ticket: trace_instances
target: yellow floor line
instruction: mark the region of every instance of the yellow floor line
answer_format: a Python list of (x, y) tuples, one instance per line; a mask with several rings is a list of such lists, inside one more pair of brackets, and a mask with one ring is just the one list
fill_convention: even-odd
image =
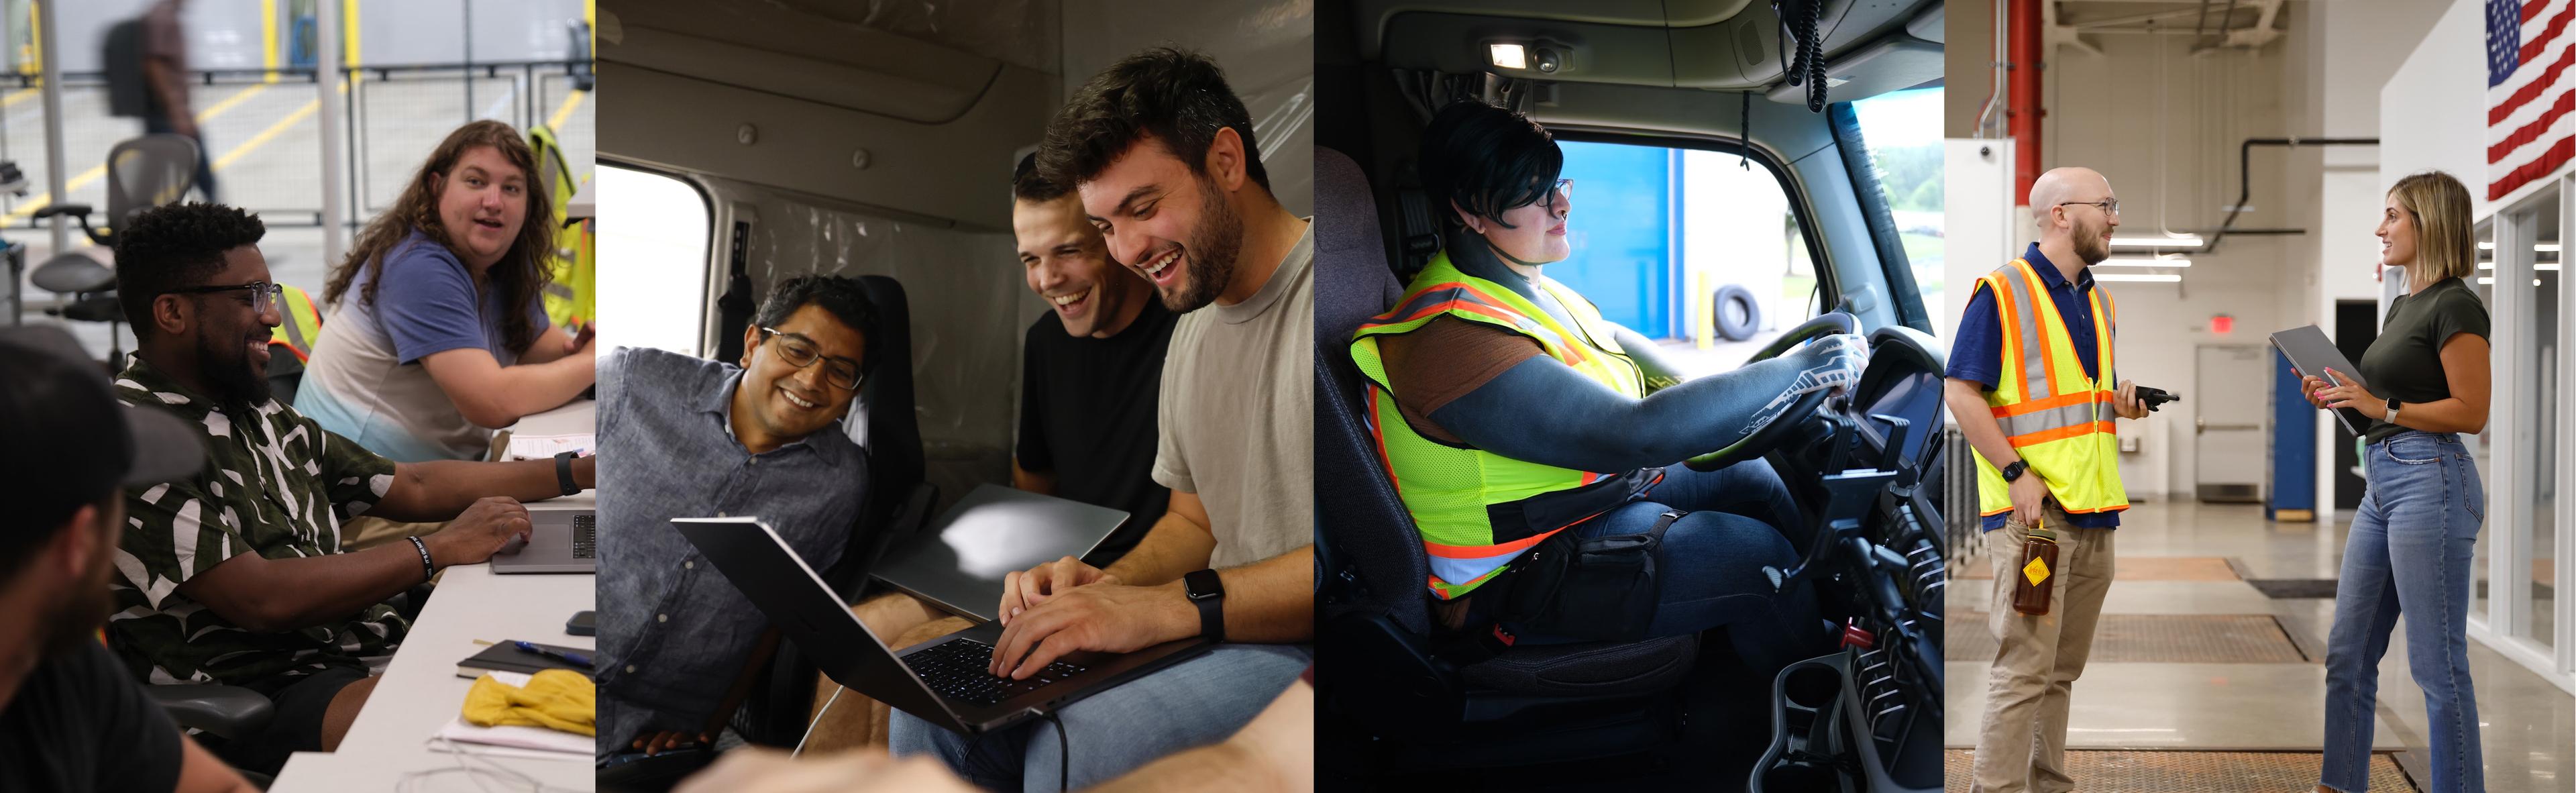
[[(282, 128), (311, 115), (318, 105), (317, 99), (299, 111), (231, 151), (215, 162), (214, 169), (219, 170), (253, 146), (275, 136)], [(214, 118), (267, 88), (267, 84), (255, 84), (211, 106), (196, 115), (201, 124)], [(50, 204), (50, 192), (45, 192), (31, 197), (7, 213), (0, 224), (12, 225)], [(76, 191), (103, 177), (107, 170), (104, 162), (81, 173), (66, 183), (66, 190)]]
[(0, 99), (0, 108), (12, 106), (41, 93), (41, 88), (29, 87), (11, 93), (4, 99)]
[(588, 92), (584, 91), (574, 91), (569, 94), (549, 119), (548, 127), (559, 132), (573, 110), (581, 103)]
[(282, 119), (214, 161), (213, 170), (220, 171), (226, 169), (231, 163), (295, 125), (311, 117), (318, 110), (318, 99), (314, 99), (288, 116)]

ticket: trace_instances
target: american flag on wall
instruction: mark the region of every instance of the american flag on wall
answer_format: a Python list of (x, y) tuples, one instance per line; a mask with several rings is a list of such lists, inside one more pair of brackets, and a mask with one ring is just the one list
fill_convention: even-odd
[(2489, 200), (2498, 200), (2526, 183), (2548, 177), (2576, 155), (2576, 119), (2569, 115), (2576, 106), (2576, 81), (2567, 74), (2576, 62), (2575, 31), (2568, 30), (2576, 13), (2576, 0), (2485, 0), (2488, 80)]

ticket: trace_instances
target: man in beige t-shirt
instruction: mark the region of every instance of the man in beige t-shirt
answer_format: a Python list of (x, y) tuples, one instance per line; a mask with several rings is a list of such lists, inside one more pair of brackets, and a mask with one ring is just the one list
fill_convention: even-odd
[[(1108, 780), (1169, 753), (1223, 739), (1251, 720), (1310, 665), (1313, 632), (1311, 227), (1272, 197), (1247, 112), (1210, 58), (1157, 47), (1126, 58), (1093, 77), (1052, 120), (1037, 155), (1037, 170), (1052, 184), (1073, 185), (1114, 258), (1147, 279), (1167, 307), (1184, 315), (1173, 332), (1159, 395), (1159, 449), (1152, 476), (1171, 489), (1170, 505), (1135, 548), (1105, 570), (1068, 558), (1007, 577), (992, 673), (1025, 680), (1074, 650), (1123, 652), (1199, 635), (1223, 641), (1211, 652), (1081, 700), (1058, 712), (1062, 727), (1040, 721), (971, 740), (903, 714), (889, 724), (895, 754), (933, 753), (981, 787), (1007, 789), (1065, 774), (1073, 788)], [(1068, 758), (1058, 751), (1057, 729), (1085, 747)]]

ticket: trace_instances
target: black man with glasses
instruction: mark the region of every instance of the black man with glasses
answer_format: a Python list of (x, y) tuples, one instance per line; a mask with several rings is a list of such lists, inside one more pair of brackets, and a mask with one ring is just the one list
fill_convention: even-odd
[[(2109, 256), (2111, 234), (2120, 225), (2118, 201), (2103, 175), (2085, 168), (2057, 168), (2035, 179), (2028, 198), (2038, 238), (2020, 257), (1978, 279), (1960, 322), (1946, 369), (1946, 403), (1975, 451), (1984, 543), (2002, 571), (1991, 581), (1986, 626), (2002, 646), (1988, 675), (1986, 704), (1974, 767), (1976, 789), (1989, 792), (2073, 789), (2063, 763), (2071, 687), (2082, 673), (2113, 571), (2113, 532), (2128, 504), (2119, 469), (2115, 418), (2146, 418), (2132, 381), (2119, 380), (2114, 356), (2117, 307), (2088, 269)], [(2053, 565), (2022, 565), (2023, 548), (2036, 527), (2052, 531), (2059, 551)], [(2016, 584), (2025, 579), (2052, 591), (2047, 614), (2024, 615), (2013, 608)]]
[[(294, 751), (333, 751), (375, 686), (368, 660), (391, 654), (410, 625), (388, 602), (450, 565), (479, 563), (530, 528), (523, 503), (592, 487), (594, 460), (402, 463), (382, 457), (328, 430), (270, 395), (264, 373), (281, 296), (257, 244), (266, 230), (258, 218), (231, 206), (192, 203), (151, 208), (125, 222), (118, 235), (119, 294), (138, 346), (114, 384), (120, 400), (171, 412), (199, 434), (209, 456), (199, 475), (129, 493), (107, 638), (131, 672), (154, 684), (214, 683), (247, 687), (271, 698), (276, 715), (259, 731), (204, 743), (235, 767), (273, 774)], [(342, 544), (341, 526), (361, 514), (408, 521), (449, 521), (446, 530), (356, 551)]]
[(618, 498), (600, 502), (598, 750), (603, 771), (648, 753), (711, 742), (740, 702), (746, 683), (774, 646), (761, 641), (768, 620), (668, 525), (672, 518), (759, 516), (818, 571), (838, 561), (865, 495), (869, 459), (840, 426), (869, 371), (877, 311), (856, 279), (807, 275), (773, 286), (744, 335), (742, 359), (730, 364), (653, 349), (623, 348), (601, 357), (597, 436), (602, 449), (617, 449), (606, 475), (617, 483)]

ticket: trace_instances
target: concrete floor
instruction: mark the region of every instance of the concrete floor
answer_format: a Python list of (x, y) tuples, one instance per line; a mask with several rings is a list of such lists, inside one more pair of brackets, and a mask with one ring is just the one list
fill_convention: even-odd
[[(2317, 750), (2322, 736), (2323, 667), (2319, 664), (2093, 663), (2076, 686), (2067, 745), (2076, 749)], [(2259, 578), (2335, 578), (2347, 527), (2265, 522), (2258, 506), (2165, 502), (2139, 504), (2124, 515), (2116, 552), (2125, 567), (2159, 557), (2232, 557), (2247, 574)], [(2576, 697), (2473, 639), (2469, 650), (2480, 720), (2488, 790), (2562, 793), (2576, 787)], [(2277, 617), (2299, 647), (2320, 658), (2333, 608), (2331, 599), (2269, 599), (2241, 581), (2135, 581), (2117, 582), (2105, 604), (2106, 614), (2268, 614)], [(2381, 693), (2373, 745), (2391, 751), (2425, 747), (2423, 692), (2413, 684), (2404, 656), (2405, 630), (2400, 626), (2380, 670)], [(1948, 663), (1947, 744), (1973, 748), (1984, 703), (1985, 659), (1953, 659)], [(1987, 580), (1961, 578), (1951, 592), (1952, 611), (1983, 610)], [(2413, 761), (2409, 769), (2420, 774), (2425, 764)], [(1959, 630), (1983, 630), (1963, 623)]]

